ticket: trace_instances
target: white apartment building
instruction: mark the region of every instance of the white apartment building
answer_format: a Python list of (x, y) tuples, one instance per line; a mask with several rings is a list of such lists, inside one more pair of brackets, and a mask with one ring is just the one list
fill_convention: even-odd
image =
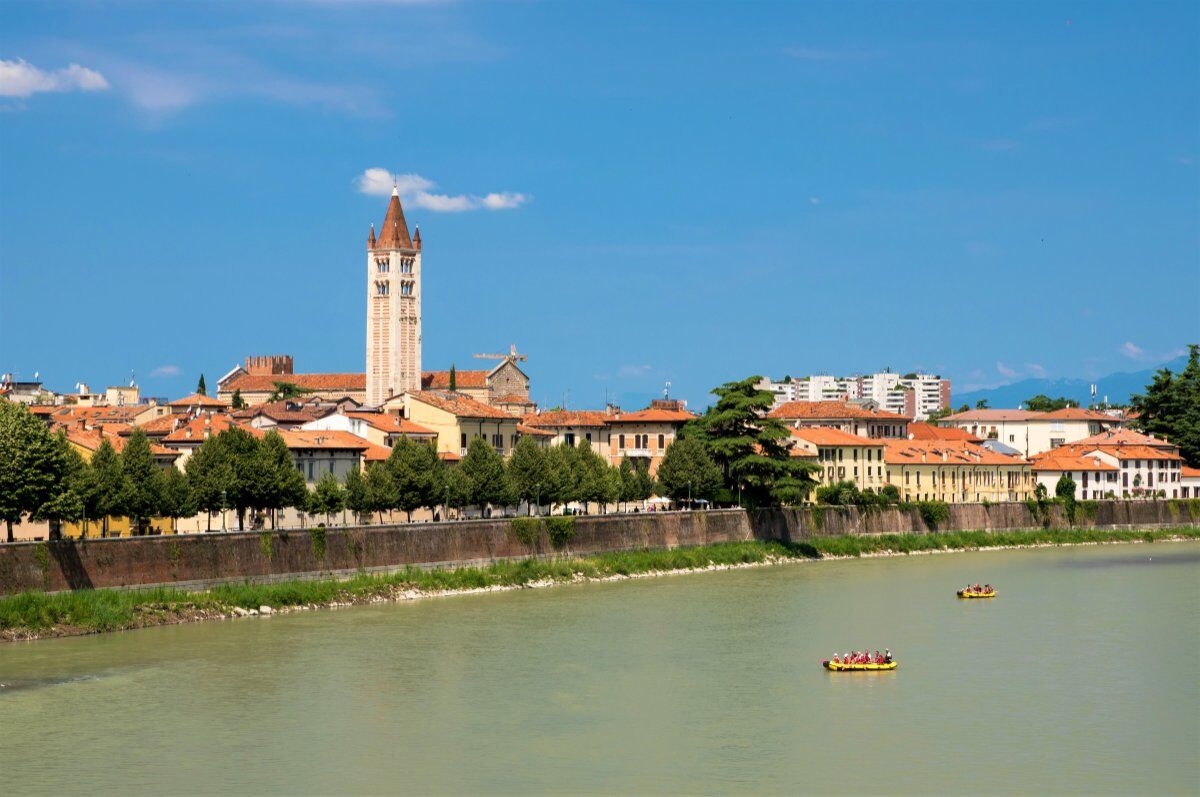
[(949, 406), (951, 382), (936, 375), (920, 373), (898, 374), (889, 371), (872, 374), (838, 377), (827, 375), (812, 375), (800, 377), (790, 377), (778, 383), (767, 378), (759, 382), (757, 388), (771, 392), (775, 398), (775, 408), (789, 402), (853, 401), (871, 401), (880, 409), (920, 421), (936, 411)]
[(942, 418), (937, 422), (940, 426), (961, 429), (979, 438), (996, 440), (1019, 451), (1028, 458), (1062, 446), (1074, 443), (1118, 427), (1122, 419), (1101, 412), (1080, 408), (1065, 408), (1050, 412), (1040, 412), (1024, 410), (994, 409), (971, 410)]

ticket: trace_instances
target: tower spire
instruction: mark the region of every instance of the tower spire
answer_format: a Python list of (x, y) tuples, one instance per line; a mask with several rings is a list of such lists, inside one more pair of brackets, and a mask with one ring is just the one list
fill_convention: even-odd
[(399, 196), (398, 186), (394, 186), (385, 217), (377, 242), (377, 248), (386, 249), (413, 248)]
[(370, 230), (368, 240), (368, 248), (375, 248), (376, 242), (376, 238), (373, 223), (371, 223)]

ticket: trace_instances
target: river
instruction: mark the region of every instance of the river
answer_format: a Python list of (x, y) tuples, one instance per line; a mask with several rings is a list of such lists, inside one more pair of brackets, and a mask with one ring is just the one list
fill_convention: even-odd
[[(1197, 793), (1200, 781), (1200, 543), (1163, 543), (816, 562), (312, 612), (0, 646), (0, 782), (6, 794), (521, 793), (1152, 794)], [(895, 673), (829, 674), (818, 663), (836, 651), (887, 645), (901, 663)], [(969, 580), (992, 582), (1001, 594), (993, 601), (957, 601), (953, 590)]]

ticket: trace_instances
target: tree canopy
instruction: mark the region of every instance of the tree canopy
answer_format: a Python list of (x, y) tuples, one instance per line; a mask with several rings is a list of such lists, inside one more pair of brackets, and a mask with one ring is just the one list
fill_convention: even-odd
[(696, 499), (711, 499), (722, 484), (722, 473), (701, 441), (693, 436), (673, 441), (667, 448), (657, 473), (659, 482), (666, 494), (675, 500)]
[(1179, 447), (1182, 456), (1190, 467), (1200, 467), (1200, 344), (1190, 344), (1187, 364), (1180, 373), (1174, 374), (1169, 368), (1158, 371), (1144, 393), (1132, 397), (1131, 406), (1140, 413), (1135, 425), (1144, 432), (1167, 439)]
[(1079, 407), (1079, 402), (1065, 397), (1051, 398), (1043, 394), (1038, 394), (1028, 399), (1024, 402), (1025, 408), (1030, 411), (1037, 412), (1049, 412), (1066, 408)]

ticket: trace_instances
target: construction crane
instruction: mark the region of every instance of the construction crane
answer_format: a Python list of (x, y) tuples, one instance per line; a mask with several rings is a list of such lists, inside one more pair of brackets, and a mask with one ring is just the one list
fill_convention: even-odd
[(516, 344), (510, 344), (510, 350), (508, 354), (500, 353), (477, 353), (473, 355), (474, 358), (479, 359), (504, 360), (512, 362), (523, 361), (527, 359), (526, 355), (518, 353)]

